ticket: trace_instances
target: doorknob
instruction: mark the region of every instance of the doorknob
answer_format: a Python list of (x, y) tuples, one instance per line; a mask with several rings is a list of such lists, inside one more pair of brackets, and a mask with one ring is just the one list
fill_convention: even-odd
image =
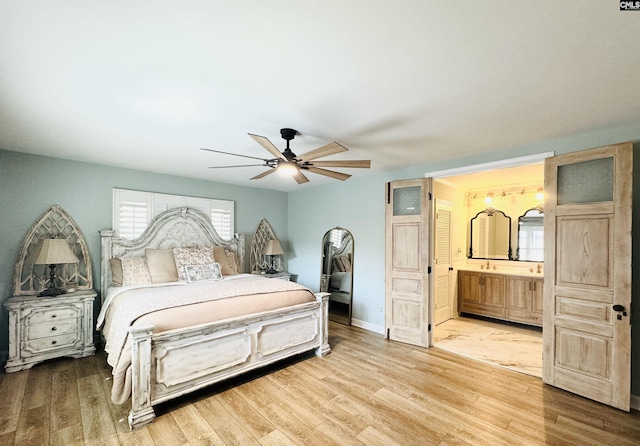
[(616, 304), (611, 308), (615, 311), (623, 314), (618, 314), (617, 317), (618, 320), (622, 320), (623, 315), (624, 316), (627, 316), (627, 313), (624, 306), (619, 304)]

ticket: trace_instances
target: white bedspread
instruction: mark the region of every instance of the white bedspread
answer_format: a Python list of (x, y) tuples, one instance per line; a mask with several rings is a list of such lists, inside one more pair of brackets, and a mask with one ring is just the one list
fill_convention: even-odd
[[(139, 286), (112, 288), (109, 292), (97, 321), (97, 328), (103, 330), (108, 363), (115, 368), (118, 362), (127, 338), (130, 326), (141, 316), (158, 310), (237, 296), (243, 296), (261, 293), (272, 293), (306, 288), (294, 282), (274, 279), (268, 279), (261, 276), (246, 274), (231, 276), (226, 280), (191, 283), (177, 282)], [(112, 308), (114, 300), (119, 296), (126, 297), (118, 300), (118, 305)], [(127, 299), (125, 293), (131, 294), (132, 299)], [(175, 287), (180, 287), (178, 293)], [(112, 310), (112, 314), (107, 315)]]

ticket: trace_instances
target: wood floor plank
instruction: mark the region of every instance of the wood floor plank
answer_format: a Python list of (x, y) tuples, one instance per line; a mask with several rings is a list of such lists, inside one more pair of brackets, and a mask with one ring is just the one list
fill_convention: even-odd
[(52, 375), (51, 404), (51, 428), (52, 432), (71, 426), (81, 425), (82, 420), (81, 415), (79, 410), (80, 402), (78, 394), (78, 388), (76, 376), (66, 371), (55, 371)]
[(29, 370), (9, 374), (0, 384), (0, 395), (3, 395), (0, 399), (0, 435), (15, 432), (18, 424), (20, 413), (22, 409), (22, 402), (29, 374)]
[(257, 439), (263, 438), (276, 429), (274, 425), (261, 415), (260, 415), (256, 409), (264, 406), (252, 406), (251, 403), (238, 394), (234, 389), (230, 389), (215, 396), (219, 403), (241, 424)]
[(84, 438), (86, 442), (97, 442), (108, 438), (116, 433), (115, 427), (112, 419), (107, 400), (102, 390), (100, 376), (96, 373), (89, 375), (84, 375), (78, 378), (78, 394), (80, 401), (80, 408), (82, 420)]
[(280, 430), (289, 440), (298, 445), (307, 445), (328, 446), (332, 444), (338, 445), (340, 443), (328, 443), (326, 439), (320, 436), (301, 421), (277, 403), (273, 403), (260, 409), (260, 413)]
[(280, 430), (275, 430), (258, 440), (262, 446), (295, 446), (295, 444), (285, 436)]
[(185, 446), (189, 444), (187, 436), (180, 428), (171, 413), (167, 413), (155, 418), (152, 424), (150, 424), (147, 428), (156, 446)]
[(224, 407), (214, 396), (196, 402), (195, 406), (200, 413), (226, 445), (259, 445), (257, 439), (253, 437), (249, 431), (228, 411)]
[(171, 411), (171, 415), (182, 432), (188, 439), (190, 446), (211, 445), (225, 446), (224, 441), (212, 430), (210, 425), (193, 405), (187, 405)]
[[(50, 435), (50, 439), (49, 446), (80, 446), (85, 444), (84, 441), (82, 425), (81, 421), (74, 424), (68, 424), (65, 426), (52, 431)], [(79, 419), (79, 413), (77, 410)]]
[(35, 408), (21, 411), (19, 422), (16, 431), (14, 442), (15, 445), (36, 445), (43, 444), (45, 445), (49, 443), (49, 436), (50, 428), (48, 406), (40, 406)]
[(50, 405), (51, 400), (52, 380), (52, 368), (51, 363), (44, 363), (30, 369), (26, 385), (22, 404), (23, 406), (23, 410), (27, 410)]

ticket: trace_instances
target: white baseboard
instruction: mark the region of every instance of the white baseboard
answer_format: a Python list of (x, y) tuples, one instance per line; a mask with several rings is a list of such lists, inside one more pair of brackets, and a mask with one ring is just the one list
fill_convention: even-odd
[(640, 410), (640, 396), (632, 394), (630, 400), (630, 405), (632, 409), (636, 410)]
[(360, 328), (384, 335), (384, 326), (382, 326), (374, 324), (364, 321), (352, 318), (351, 324), (356, 327)]

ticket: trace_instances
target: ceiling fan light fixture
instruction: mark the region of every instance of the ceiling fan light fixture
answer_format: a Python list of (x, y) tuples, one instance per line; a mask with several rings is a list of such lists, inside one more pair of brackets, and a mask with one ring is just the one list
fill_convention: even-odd
[(289, 161), (290, 162), (280, 161), (278, 163), (277, 170), (282, 173), (291, 176), (295, 175), (298, 171), (299, 169), (297, 163)]

